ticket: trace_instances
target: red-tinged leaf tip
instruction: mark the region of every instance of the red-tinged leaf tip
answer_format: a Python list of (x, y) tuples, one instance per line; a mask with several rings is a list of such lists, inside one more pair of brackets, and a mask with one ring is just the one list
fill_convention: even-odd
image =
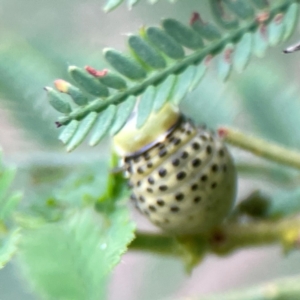
[(283, 23), (282, 22), (283, 18), (283, 14), (281, 13), (277, 14), (274, 18), (274, 22), (277, 24)]
[(231, 63), (231, 59), (233, 51), (233, 49), (231, 48), (229, 48), (225, 50), (224, 55), (224, 59), (226, 63)]
[(205, 66), (209, 66), (211, 61), (212, 61), (213, 56), (209, 54), (209, 55), (206, 56), (204, 60), (204, 62)]
[(56, 80), (55, 79), (54, 84), (55, 86), (58, 91), (63, 93), (67, 93), (69, 88), (70, 84), (64, 80), (60, 79)]
[(57, 128), (61, 127), (62, 125), (60, 122), (56, 121), (55, 124)]
[(259, 29), (260, 32), (263, 38), (266, 40), (268, 39), (267, 32), (267, 26), (263, 24), (262, 24)]
[(225, 138), (227, 136), (228, 132), (228, 130), (226, 128), (222, 127), (218, 129), (217, 132), (219, 137), (221, 138)]
[(97, 70), (89, 66), (86, 66), (85, 69), (89, 74), (95, 77), (104, 77), (108, 72), (108, 70), (106, 69), (101, 70)]
[(263, 23), (268, 20), (270, 16), (269, 12), (262, 12), (256, 15), (256, 21), (261, 24), (262, 23)]
[(197, 21), (203, 22), (202, 21), (200, 15), (198, 12), (193, 12), (190, 19), (190, 25), (192, 25)]

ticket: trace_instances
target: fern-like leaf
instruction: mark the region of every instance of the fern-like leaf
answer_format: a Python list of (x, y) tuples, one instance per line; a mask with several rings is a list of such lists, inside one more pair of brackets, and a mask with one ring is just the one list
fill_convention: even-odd
[[(92, 132), (90, 140), (90, 145), (96, 145), (109, 132), (112, 136), (121, 129), (134, 106), (135, 97), (144, 93), (146, 97), (141, 97), (138, 106), (138, 126), (142, 126), (147, 119), (151, 111), (157, 111), (168, 101), (172, 101), (177, 104), (201, 81), (206, 69), (206, 61), (214, 59), (216, 63), (219, 77), (224, 80), (228, 78), (232, 70), (232, 66), (238, 71), (242, 71), (249, 62), (252, 54), (262, 56), (269, 45), (276, 45), (289, 37), (297, 23), (299, 4), (297, 0), (286, 0), (276, 6), (267, 6), (264, 1), (222, 1), (211, 1), (212, 11), (222, 29), (230, 30), (223, 36), (217, 26), (210, 23), (203, 22), (198, 13), (193, 15), (188, 26), (174, 19), (167, 19), (163, 20), (160, 27), (143, 27), (138, 35), (130, 35), (128, 39), (130, 54), (124, 54), (112, 49), (104, 49), (104, 56), (115, 72), (104, 70), (99, 71), (89, 67), (84, 70), (77, 67), (70, 67), (69, 71), (72, 78), (83, 92), (99, 97), (90, 102), (78, 101), (82, 96), (77, 88), (62, 80), (55, 83), (59, 92), (47, 87), (50, 103), (53, 107), (64, 114), (57, 122), (58, 126), (67, 125), (61, 136), (61, 140), (66, 143), (68, 151), (74, 150), (97, 125), (97, 129)], [(105, 122), (105, 130), (101, 129), (99, 134), (99, 125)], [(143, 99), (147, 99), (147, 105), (142, 104)], [(122, 107), (115, 109), (111, 108), (122, 104)], [(263, 12), (259, 11), (260, 6), (265, 8)], [(104, 121), (100, 121), (103, 116), (107, 117)], [(67, 100), (64, 94), (71, 96)], [(110, 111), (106, 116), (106, 109)], [(213, 58), (218, 54), (217, 60)]]

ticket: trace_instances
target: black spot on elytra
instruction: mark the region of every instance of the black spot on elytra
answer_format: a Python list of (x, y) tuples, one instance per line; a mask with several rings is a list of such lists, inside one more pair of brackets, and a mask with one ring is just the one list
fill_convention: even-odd
[(211, 169), (212, 169), (213, 172), (217, 172), (219, 168), (217, 164), (214, 164)]
[(207, 181), (208, 178), (207, 175), (202, 175), (201, 178), (202, 183), (203, 182)]
[(178, 212), (180, 210), (179, 207), (175, 206), (171, 206), (170, 210), (173, 212)]
[(163, 157), (167, 154), (167, 150), (164, 148), (165, 149), (161, 149), (158, 154), (160, 156), (158, 157)]
[(198, 189), (198, 184), (194, 184), (191, 186), (191, 190), (194, 191)]
[(148, 183), (152, 185), (156, 182), (155, 181), (154, 178), (150, 176), (149, 178), (148, 176)]
[(155, 212), (156, 210), (155, 206), (151, 205), (148, 206), (150, 207), (148, 207), (150, 211)]
[(201, 197), (200, 196), (196, 196), (194, 199), (195, 204), (196, 203), (199, 203), (201, 201)]
[(161, 199), (159, 199), (156, 201), (159, 206), (164, 206), (165, 204), (165, 202)]
[(167, 170), (164, 168), (160, 168), (158, 172), (159, 176), (161, 177), (165, 177), (167, 173)]
[(183, 159), (186, 159), (189, 155), (187, 151), (183, 151), (181, 155), (182, 160)]
[(177, 180), (183, 180), (186, 176), (186, 172), (182, 171), (178, 172), (176, 176)]
[(192, 161), (192, 166), (195, 167), (199, 167), (201, 164), (201, 160), (197, 158)]
[(206, 149), (206, 152), (209, 154), (213, 153), (212, 152), (212, 147), (208, 145)]
[(172, 165), (176, 167), (177, 166), (179, 166), (180, 162), (180, 160), (176, 158), (172, 160)]
[(154, 165), (150, 162), (148, 162), (147, 165), (148, 168), (152, 168), (153, 166)]
[(175, 194), (175, 199), (178, 201), (182, 201), (184, 198), (184, 194), (179, 192), (180, 193)]
[(160, 187), (159, 185), (159, 190), (162, 191), (166, 191), (168, 188), (169, 187), (165, 185), (161, 185)]
[(200, 144), (198, 142), (194, 142), (193, 144), (192, 142), (192, 148), (195, 150), (199, 150), (200, 148)]

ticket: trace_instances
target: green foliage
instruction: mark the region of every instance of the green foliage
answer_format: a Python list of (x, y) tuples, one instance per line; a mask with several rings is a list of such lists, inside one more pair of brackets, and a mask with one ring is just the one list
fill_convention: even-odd
[(47, 299), (92, 299), (103, 299), (104, 295), (106, 278), (109, 272), (119, 261), (121, 256), (125, 251), (128, 244), (133, 238), (133, 231), (134, 227), (129, 220), (127, 209), (120, 209), (108, 215), (102, 217), (91, 209), (86, 209), (73, 212), (62, 221), (58, 223), (51, 224), (47, 224), (36, 230), (26, 230), (23, 237), (20, 252), (20, 257), (25, 268), (36, 289)]
[[(218, 76), (225, 81), (229, 76), (233, 67), (239, 72), (243, 70), (249, 62), (252, 53), (262, 57), (268, 45), (276, 45), (290, 36), (296, 24), (299, 6), (296, 0), (289, 0), (278, 5), (266, 7), (255, 1), (253, 5), (246, 1), (211, 1), (212, 11), (218, 21), (223, 20), (220, 25), (224, 29), (229, 31), (224, 34), (212, 24), (203, 22), (198, 13), (194, 13), (190, 21), (189, 27), (174, 19), (167, 19), (163, 20), (160, 27), (146, 27), (141, 29), (139, 35), (129, 35), (128, 42), (130, 54), (126, 55), (113, 49), (104, 49), (104, 57), (119, 75), (106, 70), (98, 71), (90, 67), (85, 70), (75, 67), (69, 67), (70, 75), (84, 93), (99, 97), (86, 104), (70, 100), (73, 109), (70, 113), (62, 94), (59, 101), (54, 102), (51, 89), (47, 88), (51, 105), (56, 109), (62, 112), (62, 106), (64, 115), (58, 121), (58, 126), (67, 125), (62, 134), (67, 150), (71, 151), (81, 144), (97, 123), (105, 123), (105, 130), (98, 134), (99, 126), (91, 133), (90, 144), (94, 146), (99, 143), (106, 134), (114, 135), (121, 129), (134, 106), (136, 96), (146, 93), (147, 105), (139, 104), (138, 115), (140, 126), (146, 121), (150, 113), (149, 108), (157, 112), (167, 100), (178, 105), (188, 92), (195, 88), (204, 76), (207, 60), (216, 60)], [(65, 81), (63, 85), (56, 84), (57, 91), (71, 95), (71, 85)], [(123, 101), (126, 108), (121, 107), (113, 112), (112, 106), (118, 106)], [(234, 20), (229, 22), (227, 14), (231, 15)], [(257, 8), (264, 6), (264, 12), (260, 12)], [(101, 122), (102, 114), (107, 118)], [(228, 9), (225, 14), (223, 4)], [(104, 80), (109, 73), (109, 80)], [(109, 108), (107, 117), (105, 111)], [(216, 59), (213, 57), (219, 54)], [(186, 48), (190, 49), (189, 53)]]
[[(36, 290), (47, 299), (104, 299), (105, 285), (109, 272), (119, 261), (121, 256), (126, 250), (128, 245), (134, 238), (135, 225), (130, 219), (128, 209), (124, 202), (127, 196), (124, 180), (122, 176), (113, 174), (107, 176), (108, 168), (107, 164), (99, 163), (96, 168), (89, 167), (76, 174), (70, 176), (60, 188), (52, 192), (53, 196), (43, 204), (41, 200), (30, 209), (31, 213), (27, 222), (22, 223), (25, 227), (20, 245), (20, 262)], [(61, 212), (58, 219), (37, 224), (32, 228), (26, 225), (31, 218), (50, 216), (57, 209)], [(115, 165), (114, 157), (111, 164)], [(35, 215), (31, 214), (35, 211)]]
[[(244, 113), (247, 117), (240, 123), (260, 135), (284, 145), (298, 149), (300, 145), (299, 126), (299, 89), (289, 82), (281, 70), (273, 65), (261, 66), (253, 64), (256, 68), (236, 78), (225, 92), (224, 83), (234, 71), (241, 73), (249, 63), (252, 56), (263, 57), (270, 46), (275, 46), (289, 38), (297, 24), (299, 12), (299, 0), (282, 0), (274, 2), (264, 0), (208, 1), (215, 22), (203, 20), (197, 12), (193, 14), (188, 25), (171, 18), (164, 19), (159, 26), (142, 27), (138, 33), (128, 35), (126, 54), (111, 48), (104, 49), (104, 57), (111, 69), (97, 70), (89, 66), (82, 68), (70, 65), (68, 69), (72, 83), (59, 79), (54, 82), (55, 88), (47, 87), (48, 100), (52, 107), (61, 114), (56, 126), (64, 126), (58, 138), (65, 144), (68, 152), (74, 150), (88, 137), (90, 146), (98, 145), (107, 135), (113, 136), (123, 127), (135, 107), (137, 112), (137, 128), (143, 127), (151, 113), (159, 111), (167, 101), (180, 106), (182, 110), (198, 122), (203, 122), (214, 129), (221, 124), (239, 125), (239, 115)], [(135, 240), (135, 225), (130, 219), (127, 203), (129, 192), (124, 175), (112, 171), (117, 165), (115, 156), (110, 165), (96, 161), (89, 151), (86, 155), (89, 164), (80, 164), (77, 157), (72, 160), (71, 167), (56, 161), (53, 175), (49, 167), (44, 169), (45, 176), (38, 172), (24, 175), (25, 200), (19, 205), (20, 193), (8, 193), (15, 171), (0, 164), (0, 269), (19, 251), (19, 263), (29, 281), (40, 296), (46, 299), (105, 299), (108, 276), (129, 246), (135, 250), (180, 257), (193, 266), (213, 248), (215, 254), (223, 254), (247, 246), (267, 245), (270, 241), (278, 243), (289, 238), (290, 248), (296, 248), (299, 241), (300, 224), (293, 215), (300, 213), (298, 174), (283, 166), (273, 165), (236, 157), (240, 178), (262, 179), (264, 187), (261, 193), (253, 193), (237, 207), (236, 213), (225, 225), (225, 251), (219, 250), (214, 243), (222, 242), (222, 236), (214, 233), (205, 237), (177, 240), (167, 235), (137, 232)], [(44, 145), (54, 143), (51, 112), (31, 106), (37, 97), (43, 100), (41, 87), (57, 74), (63, 74), (61, 66), (66, 64), (65, 58), (51, 59), (51, 48), (43, 52), (16, 36), (17, 44), (11, 47), (6, 41), (0, 47), (0, 92), (4, 105), (16, 118), (25, 132), (33, 133)], [(125, 1), (109, 0), (104, 10), (111, 10)], [(138, 0), (127, 0), (129, 7), (138, 4)], [(257, 221), (261, 221), (263, 230), (256, 232)], [(198, 87), (199, 94), (186, 97)], [(204, 77), (208, 69), (213, 67), (215, 71)], [(40, 163), (33, 152), (33, 163)], [(95, 155), (104, 155), (100, 148)], [(277, 221), (287, 224), (277, 227)], [(226, 251), (226, 242), (232, 243)], [(47, 161), (48, 154), (43, 154)], [(54, 181), (49, 180), (52, 174)]]
[(2, 153), (0, 149), (0, 269), (4, 267), (6, 263), (8, 263), (17, 250), (17, 244), (20, 238), (20, 229), (15, 227), (12, 223), (12, 214), (21, 200), (21, 194), (17, 192), (9, 194), (9, 189), (15, 176), (15, 168), (8, 168), (3, 165), (2, 158)]

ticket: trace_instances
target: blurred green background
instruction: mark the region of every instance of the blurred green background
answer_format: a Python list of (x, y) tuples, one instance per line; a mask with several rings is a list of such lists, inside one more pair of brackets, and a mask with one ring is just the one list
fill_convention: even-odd
[[(113, 47), (124, 51), (126, 43), (126, 34), (137, 31), (140, 26), (158, 24), (162, 17), (174, 17), (186, 23), (193, 11), (200, 11), (204, 18), (209, 18), (206, 1), (189, 0), (179, 1), (174, 5), (162, 0), (152, 6), (143, 1), (129, 12), (124, 4), (112, 13), (104, 14), (102, 8), (104, 1), (98, 0), (51, 0), (0, 0), (0, 144), (4, 151), (6, 160), (19, 166), (20, 172), (16, 185), (20, 188), (26, 189), (26, 181), (22, 175), (28, 165), (34, 163), (38, 165), (39, 161), (64, 165), (76, 162), (86, 163), (103, 159), (108, 156), (108, 148), (103, 144), (92, 149), (84, 145), (71, 154), (66, 154), (62, 146), (57, 139), (59, 131), (54, 124), (57, 115), (47, 103), (45, 94), (42, 88), (47, 85), (51, 86), (54, 79), (61, 78), (68, 80), (67, 69), (69, 65), (83, 66), (88, 65), (98, 68), (106, 67), (101, 54), (102, 47)], [(284, 56), (281, 51), (285, 45), (281, 45), (268, 50), (264, 59), (253, 58), (245, 72), (238, 74), (234, 71), (228, 82), (224, 83), (218, 78), (212, 61), (211, 69), (199, 86), (182, 104), (182, 110), (196, 121), (208, 123), (213, 129), (220, 124), (229, 124), (277, 142), (299, 149), (300, 145), (300, 101), (299, 76), (300, 54)], [(249, 249), (237, 252), (225, 258), (210, 256), (188, 276), (184, 272), (182, 262), (169, 258), (152, 256), (140, 253), (127, 253), (113, 272), (109, 286), (109, 300), (125, 299), (132, 300), (146, 300), (177, 296), (196, 295), (222, 291), (251, 285), (282, 276), (296, 274), (300, 267), (300, 253), (296, 252), (284, 257), (279, 247), (267, 247), (258, 249)], [(28, 299), (38, 299), (31, 291), (30, 287), (13, 261), (0, 274), (0, 300)], [(238, 198), (242, 198), (255, 188), (260, 188), (267, 191), (282, 188), (278, 183), (267, 184), (258, 179), (240, 179)], [(133, 211), (133, 216), (138, 222), (139, 228), (156, 230)], [(300, 33), (298, 28), (290, 41), (297, 41)], [(237, 153), (237, 158), (243, 158), (245, 154)], [(25, 199), (30, 196), (30, 192), (26, 192)]]

